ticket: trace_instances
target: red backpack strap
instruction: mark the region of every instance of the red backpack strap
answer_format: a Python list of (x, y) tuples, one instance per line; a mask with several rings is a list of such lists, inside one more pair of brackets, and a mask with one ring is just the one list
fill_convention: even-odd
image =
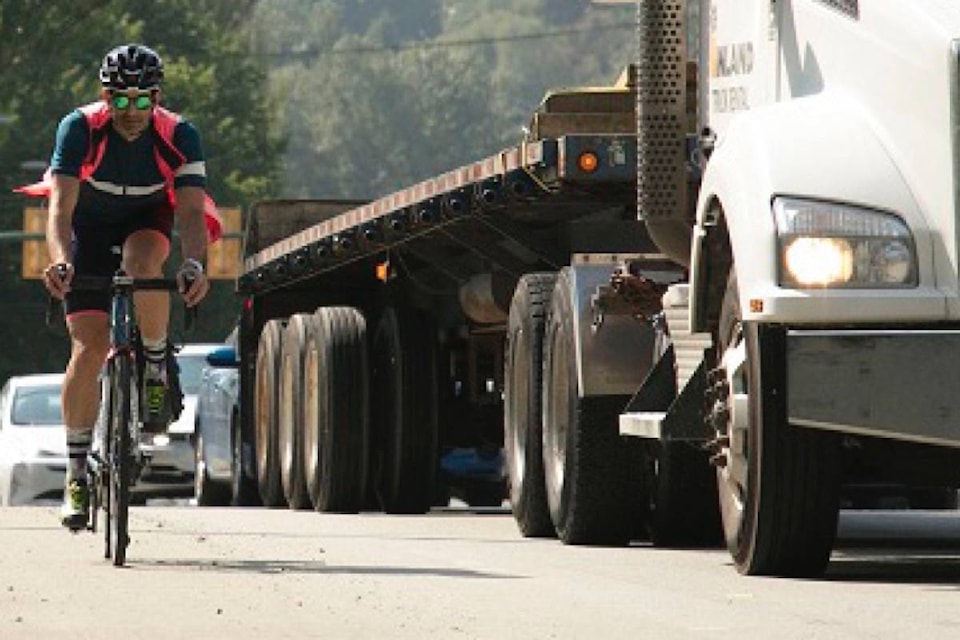
[[(175, 147), (173, 140), (176, 127), (182, 120), (182, 116), (157, 105), (154, 110), (152, 120), (153, 127), (160, 139), (160, 143), (177, 158), (177, 166), (184, 163), (186, 159), (181, 151)], [(154, 156), (168, 186), (172, 191), (175, 170), (161, 151), (159, 145), (154, 150)]]
[(77, 108), (84, 115), (91, 130), (103, 128), (109, 121), (111, 116), (109, 107), (105, 101), (100, 100)]
[[(81, 106), (77, 109), (83, 114), (88, 126), (88, 150), (80, 169), (79, 179), (82, 181), (90, 177), (101, 161), (106, 147), (106, 139), (103, 133), (103, 129), (110, 120), (110, 113), (108, 105), (102, 100)], [(40, 182), (12, 189), (14, 191), (33, 197), (48, 197), (50, 193), (52, 184), (52, 170), (48, 167)]]
[(106, 147), (106, 138), (104, 129), (109, 122), (111, 117), (109, 106), (102, 100), (79, 107), (86, 120), (89, 133), (89, 143), (88, 152), (81, 167), (79, 179), (82, 181), (88, 179), (94, 172), (102, 160)]
[(176, 127), (182, 120), (181, 116), (160, 106), (155, 106), (152, 117), (154, 127), (162, 139), (172, 147), (174, 131)]
[[(187, 160), (174, 144), (173, 140), (175, 129), (182, 119), (180, 115), (158, 106), (153, 112), (153, 125), (163, 144), (175, 154), (181, 164)], [(222, 220), (215, 203), (208, 193), (204, 194), (204, 214), (209, 244), (213, 243), (220, 239), (222, 232)], [(154, 152), (157, 163), (167, 182), (171, 203), (175, 206), (176, 199), (173, 184), (175, 171), (165, 159), (159, 148), (155, 148)]]

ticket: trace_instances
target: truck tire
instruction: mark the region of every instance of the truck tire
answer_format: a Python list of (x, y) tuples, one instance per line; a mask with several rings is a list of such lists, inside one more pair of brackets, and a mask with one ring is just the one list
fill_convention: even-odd
[(279, 385), (279, 417), (278, 442), (282, 491), (290, 509), (299, 510), (310, 508), (311, 502), (307, 489), (304, 468), (304, 397), (308, 391), (304, 382), (304, 363), (309, 332), (313, 330), (313, 315), (300, 313), (291, 316), (284, 331), (281, 352), (281, 363)]
[(552, 522), (561, 541), (566, 544), (625, 545), (635, 531), (642, 496), (631, 495), (632, 478), (642, 473), (642, 469), (629, 469), (630, 459), (618, 431), (618, 414), (630, 398), (620, 396), (580, 397), (576, 364), (576, 338), (573, 321), (576, 310), (572, 304), (570, 271), (564, 268), (557, 279), (545, 328), (543, 386), (543, 457), (546, 493)]
[(717, 470), (720, 504), (725, 538), (737, 569), (741, 574), (807, 577), (820, 575), (828, 563), (836, 532), (839, 509), (840, 468), (840, 442), (837, 434), (792, 426), (786, 422), (785, 392), (786, 370), (786, 333), (782, 328), (742, 321), (735, 271), (731, 271), (721, 309), (717, 351), (726, 386), (713, 400), (723, 406), (714, 413), (718, 435), (733, 441), (721, 451), (726, 460)]
[(256, 481), (250, 477), (244, 470), (243, 455), (243, 444), (239, 413), (234, 409), (231, 420), (231, 506), (256, 506), (260, 504), (260, 498)]
[(508, 323), (505, 362), (504, 406), (505, 452), (509, 482), (509, 496), (513, 514), (522, 535), (526, 537), (555, 537), (556, 533), (547, 504), (543, 465), (542, 440), (542, 395), (543, 343), (545, 319), (556, 280), (556, 273), (532, 273), (520, 278), (511, 303)]
[(387, 513), (420, 514), (428, 511), (433, 501), (438, 461), (438, 408), (436, 346), (434, 324), (426, 314), (410, 310), (387, 307), (381, 316), (373, 341), (373, 417), (375, 449), (373, 468), (375, 487), (381, 508)]
[(307, 335), (303, 375), (305, 431), (304, 462), (307, 489), (314, 509), (320, 512), (356, 513), (363, 507), (366, 491), (369, 432), (369, 382), (365, 319), (357, 309), (346, 307), (325, 307), (317, 310), (312, 319), (313, 329)]
[(281, 483), (278, 442), (279, 402), (278, 385), (280, 371), (283, 325), (281, 320), (274, 319), (265, 323), (261, 332), (257, 351), (254, 402), (254, 413), (256, 436), (256, 455), (259, 493), (264, 507), (283, 507), (284, 499)]

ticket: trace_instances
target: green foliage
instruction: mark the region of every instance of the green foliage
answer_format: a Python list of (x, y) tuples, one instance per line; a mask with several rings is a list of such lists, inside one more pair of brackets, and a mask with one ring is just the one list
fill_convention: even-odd
[(291, 196), (371, 198), (490, 154), (521, 139), (522, 129), (547, 89), (558, 86), (611, 83), (633, 55), (633, 9), (628, 6), (597, 8), (585, 0), (408, 0), (404, 2), (370, 1), (261, 0), (255, 9), (255, 48), (271, 66), (271, 94), (289, 143), (284, 159), (284, 193)]

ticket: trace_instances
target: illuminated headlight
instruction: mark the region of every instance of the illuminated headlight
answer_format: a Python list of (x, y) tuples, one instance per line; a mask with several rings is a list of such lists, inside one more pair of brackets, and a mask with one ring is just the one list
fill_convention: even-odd
[(822, 288), (915, 287), (918, 281), (916, 254), (912, 235), (904, 222), (895, 215), (848, 205), (791, 198), (777, 198), (773, 205), (778, 234), (781, 267), (779, 281), (782, 286), (801, 288)]

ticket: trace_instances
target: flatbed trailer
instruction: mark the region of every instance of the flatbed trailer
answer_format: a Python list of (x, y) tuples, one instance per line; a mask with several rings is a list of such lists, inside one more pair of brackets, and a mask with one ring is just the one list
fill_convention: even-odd
[[(472, 504), (500, 504), (505, 496), (503, 465), (489, 465), (491, 458), (501, 459), (503, 443), (504, 342), (511, 301), (517, 283), (528, 274), (554, 274), (574, 258), (596, 266), (602, 280), (625, 255), (660, 255), (635, 218), (636, 138), (632, 135), (634, 98), (628, 69), (615, 86), (550, 94), (531, 123), (532, 135), (559, 134), (552, 138), (526, 139), (514, 147), (369, 202), (317, 201), (269, 201), (258, 203), (251, 214), (238, 290), (246, 299), (240, 330), (242, 432), (245, 474), (265, 504), (338, 510), (377, 507), (393, 512), (421, 512), (446, 499), (450, 487)], [(343, 377), (361, 377), (345, 406), (330, 406), (306, 388), (316, 385), (327, 363), (308, 353), (320, 340), (341, 350), (328, 356), (350, 360)], [(337, 450), (338, 459), (324, 461), (323, 429), (338, 420), (361, 432), (350, 441), (357, 451)], [(466, 449), (486, 463), (483, 478), (460, 465)], [(323, 494), (325, 483), (352, 486), (331, 504)], [(348, 393), (335, 371), (326, 383), (337, 399)]]

